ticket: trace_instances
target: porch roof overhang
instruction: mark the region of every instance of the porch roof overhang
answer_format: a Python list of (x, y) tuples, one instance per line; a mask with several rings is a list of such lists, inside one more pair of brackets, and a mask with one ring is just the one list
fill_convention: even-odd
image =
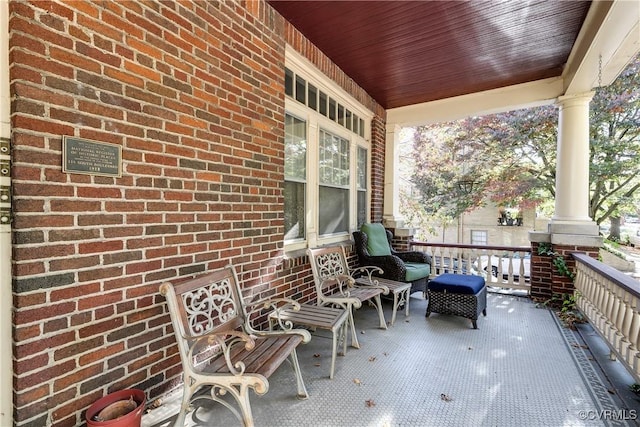
[(640, 2), (624, 0), (559, 2), (554, 0), (505, 2), (413, 1), (292, 1), (269, 0), (270, 4), (381, 104), (387, 111), (387, 125), (408, 126), (449, 121), (472, 115), (486, 114), (551, 103), (559, 96), (577, 94), (610, 84), (640, 50)]

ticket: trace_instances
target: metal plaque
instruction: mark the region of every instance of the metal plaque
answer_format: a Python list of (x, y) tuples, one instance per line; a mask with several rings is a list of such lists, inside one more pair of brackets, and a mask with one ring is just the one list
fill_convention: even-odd
[(93, 141), (67, 136), (63, 136), (63, 172), (106, 176), (121, 177), (122, 173), (122, 146), (109, 143)]

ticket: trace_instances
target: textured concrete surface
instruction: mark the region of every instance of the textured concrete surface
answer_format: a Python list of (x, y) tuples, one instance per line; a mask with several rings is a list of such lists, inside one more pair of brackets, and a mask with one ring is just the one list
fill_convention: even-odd
[[(559, 426), (634, 425), (635, 412), (619, 399), (605, 377), (598, 373), (588, 348), (575, 332), (562, 328), (554, 314), (545, 308), (539, 308), (527, 298), (493, 293), (488, 295), (487, 317), (478, 318), (478, 330), (473, 330), (468, 319), (435, 313), (425, 319), (426, 302), (419, 293), (412, 295), (409, 318), (400, 313), (394, 326), (386, 330), (377, 329), (377, 315), (374, 308), (366, 306), (356, 312), (356, 324), (359, 334), (361, 349), (348, 348), (347, 354), (337, 359), (335, 379), (328, 379), (328, 368), (331, 358), (331, 338), (324, 330), (314, 334), (311, 342), (299, 348), (299, 359), (310, 398), (303, 401), (296, 399), (293, 371), (285, 363), (270, 379), (270, 391), (262, 396), (250, 395), (256, 426)], [(199, 400), (187, 417), (187, 426), (233, 426), (242, 424), (222, 405)], [(143, 427), (172, 426), (179, 406), (181, 391), (162, 399), (162, 405), (143, 416)], [(385, 301), (385, 313), (389, 321), (391, 316), (390, 301)], [(622, 381), (628, 380), (622, 372)]]

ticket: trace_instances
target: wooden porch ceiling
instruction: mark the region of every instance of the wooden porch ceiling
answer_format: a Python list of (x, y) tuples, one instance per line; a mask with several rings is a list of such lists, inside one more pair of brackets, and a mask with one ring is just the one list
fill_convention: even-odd
[(560, 76), (589, 9), (591, 1), (525, 0), (501, 1), (496, 0), (450, 1), (323, 1), (267, 0), (271, 5), (386, 109), (416, 104), (553, 77)]

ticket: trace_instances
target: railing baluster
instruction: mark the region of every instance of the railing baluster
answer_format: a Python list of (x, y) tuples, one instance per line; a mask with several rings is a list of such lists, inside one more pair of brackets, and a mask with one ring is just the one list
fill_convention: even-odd
[[(453, 273), (479, 275), (484, 276), (488, 286), (519, 289), (530, 291), (530, 267), (525, 267), (525, 258), (530, 258), (531, 249), (527, 247), (493, 246), (479, 245), (434, 243), (411, 241), (413, 249), (425, 252), (432, 256), (434, 267), (431, 278), (446, 271)], [(531, 262), (527, 259), (527, 264)]]
[(578, 306), (609, 346), (613, 354), (623, 363), (638, 382), (640, 382), (640, 352), (638, 351), (640, 342), (640, 314), (638, 310), (638, 302), (640, 298), (640, 283), (618, 271), (584, 254), (572, 254), (576, 261), (576, 269), (575, 286)]

